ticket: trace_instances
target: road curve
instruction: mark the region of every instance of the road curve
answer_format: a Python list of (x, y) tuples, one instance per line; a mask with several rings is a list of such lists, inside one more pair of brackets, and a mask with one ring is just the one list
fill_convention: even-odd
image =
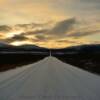
[(36, 63), (28, 65), (18, 69), (5, 72), (0, 74), (0, 100), (100, 100), (100, 77), (90, 73), (77, 68), (68, 64), (66, 64), (54, 57), (48, 57)]

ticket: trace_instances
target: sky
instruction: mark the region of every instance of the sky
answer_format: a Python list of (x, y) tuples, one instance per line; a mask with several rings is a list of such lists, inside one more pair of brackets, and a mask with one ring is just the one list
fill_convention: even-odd
[(38, 45), (38, 46), (50, 48), (62, 48), (70, 46), (80, 45), (87, 44), (100, 44), (100, 0), (0, 0), (0, 43), (4, 43), (19, 46), (19, 45), (28, 44)]

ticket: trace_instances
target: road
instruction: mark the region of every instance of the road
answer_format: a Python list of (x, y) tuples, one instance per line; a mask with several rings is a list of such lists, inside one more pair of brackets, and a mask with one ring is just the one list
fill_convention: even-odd
[(0, 100), (100, 100), (100, 77), (90, 73), (77, 68), (68, 64), (66, 64), (54, 57), (46, 57), (46, 58), (36, 63), (25, 66), (21, 68), (19, 68), (12, 70), (6, 72), (0, 73)]

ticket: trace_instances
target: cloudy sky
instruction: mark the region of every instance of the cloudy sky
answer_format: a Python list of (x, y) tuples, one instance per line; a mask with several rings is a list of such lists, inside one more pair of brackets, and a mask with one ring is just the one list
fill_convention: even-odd
[(0, 43), (6, 43), (14, 45), (30, 44), (34, 44), (39, 46), (51, 48), (61, 48), (69, 46), (84, 44), (99, 44), (100, 42), (100, 0), (0, 0)]

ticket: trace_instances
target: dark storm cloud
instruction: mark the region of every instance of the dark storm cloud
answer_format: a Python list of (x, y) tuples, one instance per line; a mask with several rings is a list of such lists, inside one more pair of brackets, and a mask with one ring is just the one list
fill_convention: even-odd
[(65, 33), (66, 33), (72, 29), (73, 29), (73, 26), (76, 22), (74, 18), (70, 19), (67, 19), (63, 21), (59, 22), (54, 26), (56, 27), (54, 27), (50, 30), (47, 32), (47, 34), (52, 35), (59, 35), (57, 36), (65, 35)]
[(100, 30), (95, 30), (93, 31), (80, 32), (76, 32), (72, 34), (67, 35), (67, 37), (79, 38), (91, 35), (98, 33), (100, 33)]
[(47, 39), (45, 36), (41, 35), (36, 35), (36, 38), (41, 41), (46, 41)]
[(27, 39), (28, 38), (23, 35), (16, 35), (11, 38), (11, 39), (19, 41), (22, 41)]
[(76, 20), (73, 18), (69, 19), (67, 19), (56, 23), (54, 27), (48, 28), (43, 28), (40, 30), (38, 30), (38, 29), (34, 31), (30, 31), (22, 34), (27, 35), (34, 35), (39, 38), (41, 39), (39, 40), (43, 39), (45, 40), (46, 39), (50, 39), (58, 37), (62, 37), (60, 36), (64, 37), (68, 31), (69, 32), (71, 30), (73, 30), (74, 26), (75, 23), (76, 25)]
[(5, 25), (1, 25), (0, 28), (0, 32), (8, 32), (12, 30), (13, 29), (9, 26)]
[(8, 38), (1, 40), (4, 41), (5, 41), (9, 43), (16, 41), (24, 41), (28, 39), (28, 38), (23, 35), (15, 35), (15, 36)]
[[(55, 39), (59, 37), (61, 38), (62, 37), (67, 37), (67, 38), (71, 37), (76, 38), (80, 38), (86, 36), (95, 34), (100, 32), (100, 30), (96, 30), (94, 27), (94, 30), (88, 30), (88, 28), (80, 29), (82, 31), (75, 30), (73, 30), (77, 28), (73, 25), (77, 25), (78, 21), (77, 23), (76, 21), (73, 17), (72, 19), (67, 19), (56, 23), (54, 27), (49, 29), (45, 29), (37, 30), (29, 32), (23, 33), (25, 35), (35, 35), (38, 40), (42, 41), (40, 40), (45, 40), (49, 39), (47, 40), (54, 39)], [(69, 33), (72, 31), (73, 31), (73, 33)]]
[[(73, 25), (77, 25), (78, 21), (77, 23), (76, 21), (73, 17), (72, 19), (68, 19), (57, 23), (54, 28), (53, 28), (47, 32), (47, 34), (52, 35), (54, 35), (60, 37), (64, 36), (65, 37), (69, 37), (80, 38), (85, 36), (89, 36), (90, 34), (90, 36), (95, 34), (100, 33), (100, 29), (95, 29), (95, 27), (90, 27), (82, 29), (81, 29), (79, 27), (76, 27)], [(79, 28), (80, 32), (77, 30)], [(73, 31), (73, 33), (69, 33), (72, 31)], [(90, 30), (87, 29), (90, 28)], [(93, 29), (95, 30), (92, 30)]]
[(38, 28), (47, 27), (50, 22), (41, 24), (37, 23), (25, 24), (21, 24), (11, 25), (13, 26), (9, 25), (0, 25), (0, 32), (10, 32), (22, 30), (25, 32), (29, 32), (30, 30), (30, 32), (34, 30), (35, 29), (37, 29), (37, 31), (34, 31), (34, 35), (36, 33), (40, 33), (46, 31), (45, 29), (43, 30), (38, 30)]

